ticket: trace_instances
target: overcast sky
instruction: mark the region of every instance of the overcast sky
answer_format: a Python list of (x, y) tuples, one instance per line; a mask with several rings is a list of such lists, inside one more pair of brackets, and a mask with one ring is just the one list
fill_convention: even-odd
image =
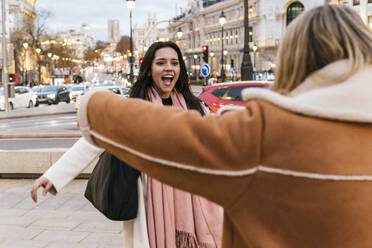
[[(46, 9), (52, 12), (52, 16), (48, 21), (49, 32), (65, 31), (72, 29), (80, 29), (81, 24), (87, 24), (91, 26), (91, 30), (96, 39), (107, 41), (107, 21), (111, 19), (116, 19), (120, 20), (121, 35), (129, 35), (129, 11), (126, 7), (126, 0), (37, 0), (35, 7), (37, 9)], [(133, 25), (143, 25), (147, 20), (148, 13), (157, 13), (158, 21), (167, 20), (175, 16), (181, 6), (186, 7), (187, 3), (187, 0), (136, 0), (136, 5), (133, 11)]]

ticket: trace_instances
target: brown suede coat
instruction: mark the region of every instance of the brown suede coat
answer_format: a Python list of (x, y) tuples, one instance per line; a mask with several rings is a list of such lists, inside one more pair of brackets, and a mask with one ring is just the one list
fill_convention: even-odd
[[(84, 136), (140, 170), (168, 184), (203, 196), (223, 206), (225, 212), (223, 242), (224, 248), (262, 247), (372, 247), (372, 135), (372, 112), (360, 105), (368, 98), (362, 96), (372, 90), (372, 84), (363, 79), (364, 85), (359, 91), (359, 100), (355, 95), (350, 102), (351, 109), (347, 109), (346, 99), (340, 99), (349, 88), (341, 88), (339, 98), (331, 100), (338, 90), (316, 92), (311, 89), (310, 96), (300, 90), (290, 99), (264, 90), (248, 91), (242, 95), (248, 101), (245, 110), (227, 112), (221, 116), (201, 116), (195, 111), (185, 111), (169, 107), (161, 107), (136, 99), (123, 99), (112, 94), (100, 92), (92, 95), (79, 114)], [(351, 78), (350, 82), (360, 82), (355, 78)], [(360, 78), (365, 78), (365, 74), (359, 73)], [(331, 97), (323, 98), (328, 92)], [(86, 121), (87, 114), (90, 126)]]

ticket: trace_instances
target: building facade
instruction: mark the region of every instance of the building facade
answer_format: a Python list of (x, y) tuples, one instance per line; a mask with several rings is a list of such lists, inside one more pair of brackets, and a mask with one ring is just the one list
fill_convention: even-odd
[(108, 20), (108, 41), (111, 43), (118, 43), (120, 40), (120, 21), (118, 20)]
[(66, 32), (60, 32), (55, 35), (57, 41), (63, 44), (63, 43), (74, 48), (76, 51), (76, 58), (81, 59), (83, 58), (84, 52), (86, 50), (95, 46), (96, 42), (96, 40), (91, 31), (91, 30), (90, 26), (86, 24), (82, 24), (79, 30), (72, 29)]
[[(202, 58), (202, 46), (208, 46), (209, 54), (208, 62), (211, 66), (213, 76), (220, 76), (222, 57), (224, 62), (226, 74), (230, 79), (239, 79), (243, 56), (244, 40), (244, 0), (204, 0), (202, 1), (190, 1), (188, 8), (185, 12), (172, 19), (168, 27), (171, 40), (174, 40), (181, 48), (184, 54), (188, 70), (194, 75), (200, 72), (196, 69), (205, 62)], [(344, 4), (352, 7), (359, 12), (363, 20), (372, 27), (372, 0), (278, 0), (274, 1), (270, 0), (249, 0), (248, 4), (249, 28), (249, 44), (252, 63), (255, 73), (255, 78), (266, 79), (271, 79), (273, 70), (275, 66), (276, 55), (279, 42), (286, 29), (287, 25), (296, 17), (304, 11), (323, 4), (326, 2), (334, 4)], [(222, 10), (227, 22), (222, 27), (219, 22)], [(182, 32), (180, 38), (175, 35)]]
[(34, 81), (38, 79), (37, 70), (37, 63), (33, 51), (28, 44), (29, 32), (34, 32), (34, 25), (36, 17), (35, 6), (36, 0), (10, 0), (6, 2), (6, 31), (9, 38), (7, 41), (8, 43), (8, 71), (10, 75), (10, 78), (18, 83), (29, 81)]
[(142, 57), (147, 50), (147, 49), (153, 42), (158, 41), (164, 41), (169, 40), (169, 33), (167, 28), (159, 28), (159, 24), (168, 23), (168, 20), (161, 20), (159, 21), (155, 12), (148, 15), (147, 23), (141, 26), (136, 25), (133, 29), (133, 39), (134, 47), (135, 51), (134, 52), (136, 57)]

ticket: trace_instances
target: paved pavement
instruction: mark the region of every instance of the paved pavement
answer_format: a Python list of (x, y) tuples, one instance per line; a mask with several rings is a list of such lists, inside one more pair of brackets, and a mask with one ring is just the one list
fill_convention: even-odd
[[(0, 248), (89, 248), (122, 248), (122, 222), (111, 221), (98, 212), (84, 197), (84, 193), (87, 180), (75, 180), (67, 186), (56, 197), (49, 194), (45, 197), (41, 196), (40, 190), (38, 205), (33, 202), (29, 193), (34, 180), (20, 179), (0, 179)], [(15, 174), (19, 172), (27, 173), (27, 169), (36, 174), (37, 172), (32, 169), (39, 168), (43, 171), (63, 153), (40, 152), (31, 154), (27, 153), (0, 152), (0, 171)], [(62, 104), (58, 106), (39, 107), (30, 109), (17, 109), (10, 112), (0, 112), (0, 119), (9, 119), (36, 116), (75, 113), (74, 104)], [(62, 136), (76, 136), (75, 132), (65, 132)], [(46, 133), (39, 132), (40, 138)], [(25, 160), (29, 166), (25, 167)]]
[(0, 248), (89, 248), (111, 248), (122, 247), (122, 222), (111, 221), (98, 212), (84, 197), (84, 191), (87, 180), (75, 180), (70, 184), (59, 194), (55, 196), (49, 194), (45, 197), (39, 196), (39, 201), (36, 205), (30, 198), (29, 191), (34, 181), (21, 179), (13, 180), (8, 180), (2, 179), (0, 182)]

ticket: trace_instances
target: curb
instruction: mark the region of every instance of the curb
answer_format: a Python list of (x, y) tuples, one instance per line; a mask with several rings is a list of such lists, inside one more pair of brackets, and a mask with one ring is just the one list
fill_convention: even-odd
[[(44, 173), (47, 169), (51, 166), (63, 155), (65, 151), (7, 151), (2, 151), (0, 154), (0, 161), (2, 161), (2, 165), (0, 168), (0, 177), (9, 177), (18, 175), (19, 177), (34, 176)], [(80, 173), (86, 174), (90, 174), (94, 167), (97, 162), (98, 158), (87, 167)]]
[(26, 118), (41, 116), (59, 115), (66, 114), (71, 114), (78, 113), (75, 111), (66, 111), (68, 112), (63, 112), (47, 113), (34, 114), (22, 115), (7, 116), (1, 117), (3, 116), (0, 116), (0, 120), (9, 119)]
[(0, 139), (13, 138), (79, 138), (81, 137), (81, 133), (80, 132), (78, 133), (65, 133), (67, 134), (59, 133), (44, 133), (34, 134), (0, 134)]

